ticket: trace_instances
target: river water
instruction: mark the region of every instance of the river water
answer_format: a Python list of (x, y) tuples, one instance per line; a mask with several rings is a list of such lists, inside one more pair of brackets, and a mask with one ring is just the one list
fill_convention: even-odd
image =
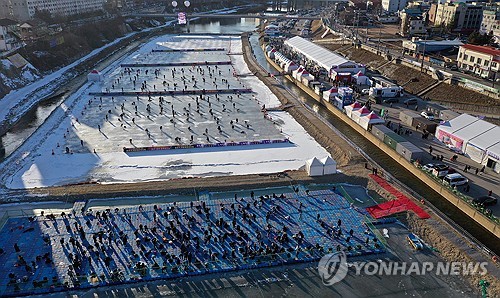
[[(419, 180), (382, 151), (338, 118), (334, 116), (303, 91), (284, 78), (280, 77), (281, 83), (296, 93), (301, 100), (347, 136), (373, 159), (377, 161), (383, 168), (399, 180), (428, 200), (454, 221), (487, 246), (498, 254), (500, 249), (499, 241), (485, 230), (470, 219), (454, 206), (450, 204), (437, 193)], [(1, 137), (7, 155), (11, 154), (14, 150), (22, 144), (64, 99), (64, 95), (41, 103), (32, 111), (23, 117), (20, 122), (5, 135)], [(190, 23), (190, 33), (240, 33), (254, 30), (260, 21), (253, 19), (222, 19), (217, 21), (209, 20), (200, 20)], [(258, 35), (254, 34), (250, 39), (257, 59), (262, 66), (272, 73), (277, 72), (268, 64), (258, 43)]]

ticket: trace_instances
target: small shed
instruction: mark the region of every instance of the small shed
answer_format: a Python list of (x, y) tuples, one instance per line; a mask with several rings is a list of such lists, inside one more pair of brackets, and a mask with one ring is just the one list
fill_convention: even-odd
[(400, 142), (402, 143), (397, 143), (396, 147), (396, 151), (401, 155), (404, 156), (405, 159), (409, 161), (420, 160), (424, 157), (424, 151), (423, 151), (412, 143), (410, 142)]
[(311, 159), (306, 161), (306, 165), (305, 163), (307, 174), (310, 176), (322, 176), (323, 174), (323, 163), (320, 161), (315, 157)]
[(439, 119), (443, 120), (444, 121), (448, 121), (457, 117), (460, 116), (460, 113), (450, 110), (441, 110), (439, 114)]
[(393, 149), (396, 150), (396, 148), (398, 143), (407, 142), (407, 140), (403, 137), (394, 132), (389, 132), (385, 134), (384, 139), (384, 143), (386, 144)]
[(371, 133), (379, 139), (379, 140), (384, 141), (385, 135), (385, 134), (389, 133), (393, 133), (393, 131), (384, 125), (373, 125), (372, 128)]
[(94, 69), (87, 75), (88, 81), (94, 82), (98, 82), (102, 81), (102, 76), (100, 72), (98, 70)]
[(408, 125), (406, 126), (412, 127), (414, 120), (415, 119), (421, 117), (420, 115), (414, 112), (408, 110), (404, 110), (400, 112), (399, 118), (403, 124)]
[(412, 126), (416, 128), (416, 130), (420, 130), (421, 131), (425, 130), (433, 134), (435, 133), (437, 125), (439, 125), (435, 122), (434, 122), (422, 117), (416, 117), (418, 118), (414, 118)]
[(336, 166), (337, 164), (335, 160), (334, 160), (329, 156), (326, 157), (320, 160), (323, 165), (323, 175), (327, 175), (334, 174), (338, 171), (336, 171)]

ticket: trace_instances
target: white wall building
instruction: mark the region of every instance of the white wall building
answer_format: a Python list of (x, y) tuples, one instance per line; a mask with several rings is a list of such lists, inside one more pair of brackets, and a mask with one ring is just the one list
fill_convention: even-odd
[(457, 62), (459, 67), (465, 70), (471, 71), (479, 75), (484, 78), (494, 79), (495, 80), (500, 78), (499, 72), (500, 70), (500, 50), (496, 49), (492, 47), (472, 45), (471, 44), (467, 44), (460, 46), (457, 58)]
[(0, 17), (5, 17), (23, 21), (27, 20), (33, 17), (36, 10), (47, 10), (54, 16), (60, 15), (61, 16), (66, 16), (102, 10), (106, 0), (0, 0)]
[(405, 8), (407, 3), (407, 0), (382, 0), (382, 7), (384, 11), (389, 12), (389, 13), (396, 12)]

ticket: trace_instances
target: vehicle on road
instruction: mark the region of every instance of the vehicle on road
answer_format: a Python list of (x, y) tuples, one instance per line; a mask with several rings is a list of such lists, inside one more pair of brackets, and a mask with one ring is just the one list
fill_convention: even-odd
[(416, 98), (408, 98), (410, 99), (406, 99), (402, 102), (406, 105), (416, 105), (418, 103), (418, 99)]
[(421, 240), (415, 235), (412, 233), (411, 233), (407, 235), (407, 239), (410, 245), (412, 246), (414, 250), (422, 250), (423, 248), (423, 244)]
[(370, 90), (368, 89), (362, 89), (361, 94), (364, 95), (368, 95)]
[(498, 203), (498, 199), (494, 197), (490, 196), (480, 196), (482, 197), (475, 198), (474, 197), (473, 202), (481, 204), (485, 206), (492, 206), (497, 204)]
[(456, 148), (453, 144), (449, 143), (447, 143), (446, 146), (449, 150), (455, 153), (463, 155), (463, 154), (460, 149)]
[(430, 172), (432, 172), (432, 171), (434, 168), (434, 164), (430, 163), (425, 165), (422, 167), (422, 170)]
[(399, 102), (399, 98), (395, 97), (393, 97), (391, 98), (382, 99), (384, 100), (381, 102), (386, 103), (397, 103)]
[(432, 173), (433, 175), (439, 178), (442, 178), (447, 175), (449, 171), (449, 167), (447, 165), (443, 164), (435, 164), (433, 168)]
[(431, 113), (426, 111), (422, 111), (424, 112), (421, 112), (421, 116), (429, 120), (433, 121), (435, 119), (434, 114)]
[(448, 174), (444, 176), (443, 181), (443, 183), (448, 185), (452, 187), (457, 186), (459, 186), (467, 184), (469, 182), (467, 178), (458, 173), (451, 173), (453, 174)]

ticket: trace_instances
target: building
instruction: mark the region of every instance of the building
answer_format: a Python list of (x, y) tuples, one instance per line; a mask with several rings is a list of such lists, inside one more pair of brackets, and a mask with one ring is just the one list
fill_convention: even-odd
[(487, 9), (483, 10), (483, 15), (481, 23), (479, 32), (483, 34), (487, 34), (492, 33), (495, 37), (497, 43), (500, 42), (500, 6), (496, 8), (498, 9)]
[(396, 12), (402, 10), (406, 7), (407, 1), (408, 0), (382, 0), (382, 7), (385, 12), (387, 12), (391, 13)]
[(400, 16), (401, 20), (400, 31), (401, 36), (407, 36), (422, 35), (426, 33), (425, 17), (423, 13), (420, 9), (416, 8), (408, 8), (401, 11)]
[(434, 26), (438, 27), (440, 26), (445, 27), (452, 31), (468, 33), (479, 30), (481, 23), (483, 11), (483, 6), (479, 5), (464, 3), (447, 2), (442, 4), (438, 4), (434, 19)]
[(471, 71), (481, 76), (481, 77), (495, 80), (499, 78), (498, 72), (500, 71), (500, 50), (492, 47), (472, 45), (468, 44), (460, 46), (460, 47), (457, 59), (458, 66), (465, 70)]
[(296, 0), (294, 4), (297, 9), (302, 9), (307, 8), (305, 9), (314, 8), (325, 7), (334, 6), (335, 4), (342, 3), (348, 3), (349, 0)]
[(19, 39), (16, 34), (17, 26), (17, 22), (9, 19), (0, 19), (0, 51), (9, 51), (14, 50), (21, 47), (23, 45)]
[(67, 16), (91, 12), (102, 10), (106, 0), (30, 0), (0, 0), (0, 17), (5, 17), (21, 21), (24, 21), (33, 18), (37, 10), (42, 10), (49, 11), (54, 16)]

